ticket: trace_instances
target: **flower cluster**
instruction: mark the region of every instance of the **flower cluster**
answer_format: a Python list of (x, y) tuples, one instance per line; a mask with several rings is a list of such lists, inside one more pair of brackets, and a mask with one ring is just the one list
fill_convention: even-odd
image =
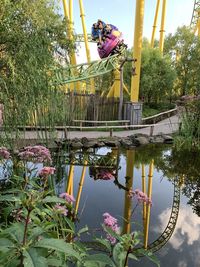
[(65, 216), (67, 216), (68, 212), (68, 211), (66, 207), (59, 204), (56, 204), (54, 207), (55, 210), (59, 213)]
[[(120, 231), (120, 229), (117, 223), (117, 219), (113, 217), (108, 213), (105, 213), (103, 214), (104, 220), (103, 224), (107, 227), (111, 228), (112, 230), (113, 231), (117, 233), (121, 232)], [(115, 244), (116, 242), (116, 238), (107, 233), (106, 236), (106, 237), (110, 242), (111, 244)]]
[(6, 149), (8, 148), (2, 147), (0, 147), (0, 159), (9, 159), (10, 157), (10, 152)]
[(54, 174), (54, 173), (56, 169), (53, 167), (44, 167), (40, 170), (39, 175), (40, 176), (44, 178), (48, 177), (50, 175)]
[[(69, 215), (68, 214), (68, 210), (65, 205), (60, 205), (62, 204), (58, 203), (54, 206), (54, 210), (55, 210), (59, 213), (65, 216)], [(69, 193), (62, 193), (58, 196), (61, 198), (65, 199), (67, 203), (71, 204), (71, 203), (75, 201), (74, 197), (73, 196), (68, 194)]]
[(152, 205), (152, 202), (150, 198), (148, 198), (148, 196), (143, 192), (138, 189), (134, 190), (135, 191), (131, 190), (129, 192), (129, 197), (131, 198), (135, 197), (139, 203), (144, 203)]
[(64, 199), (69, 203), (75, 202), (75, 200), (73, 196), (68, 194), (69, 193), (61, 193), (59, 196), (59, 197)]
[(51, 157), (50, 152), (46, 147), (38, 145), (34, 146), (28, 146), (24, 148), (24, 150), (19, 153), (19, 156), (21, 160), (27, 161), (31, 161), (36, 163), (40, 163), (45, 162), (51, 163), (52, 161)]

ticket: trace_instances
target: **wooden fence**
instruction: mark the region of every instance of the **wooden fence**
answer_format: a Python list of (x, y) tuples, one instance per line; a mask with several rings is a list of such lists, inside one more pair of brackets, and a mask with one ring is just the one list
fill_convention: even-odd
[[(69, 121), (79, 120), (92, 121), (109, 121), (118, 120), (118, 114), (119, 100), (115, 98), (99, 97), (101, 96), (95, 95), (91, 95), (71, 94), (71, 93), (66, 95), (66, 107), (69, 112), (68, 117), (69, 115)], [(88, 122), (86, 122), (86, 125), (88, 125)]]

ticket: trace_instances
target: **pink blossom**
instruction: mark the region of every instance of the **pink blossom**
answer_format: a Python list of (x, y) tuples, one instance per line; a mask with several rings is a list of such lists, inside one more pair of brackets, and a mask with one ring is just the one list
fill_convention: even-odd
[(21, 160), (36, 162), (47, 162), (51, 163), (52, 161), (51, 157), (50, 152), (46, 147), (37, 145), (35, 146), (28, 146), (24, 148), (24, 150), (19, 153), (19, 156)]
[(136, 197), (137, 201), (140, 203), (144, 203), (152, 205), (152, 202), (150, 198), (148, 198), (148, 196), (143, 192), (138, 189), (134, 190), (136, 191), (130, 190), (129, 193), (129, 197), (131, 198)]
[[(117, 226), (117, 222), (118, 220), (110, 215), (109, 213), (104, 213), (103, 215), (104, 219), (104, 223), (103, 224), (107, 227), (111, 228), (115, 233), (119, 233), (120, 231), (120, 229), (118, 225)], [(116, 242), (116, 238), (111, 235), (107, 233), (106, 236), (106, 238), (112, 243), (110, 244), (115, 244)]]
[(6, 149), (8, 148), (2, 147), (0, 147), (0, 157), (4, 159), (9, 159), (10, 157), (10, 152)]
[(59, 213), (65, 215), (63, 216), (67, 216), (68, 212), (68, 210), (66, 209), (67, 208), (59, 204), (56, 204), (54, 207), (55, 210), (59, 212)]
[(40, 176), (45, 177), (49, 175), (55, 174), (54, 173), (56, 169), (52, 167), (44, 167), (40, 170), (39, 174)]
[(75, 200), (73, 196), (68, 194), (69, 193), (61, 193), (59, 196), (59, 197), (64, 199), (69, 203), (75, 202)]

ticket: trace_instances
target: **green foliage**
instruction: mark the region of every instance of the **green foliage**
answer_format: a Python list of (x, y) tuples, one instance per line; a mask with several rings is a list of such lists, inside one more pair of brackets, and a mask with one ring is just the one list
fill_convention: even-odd
[(179, 27), (174, 35), (171, 34), (166, 37), (165, 43), (164, 54), (170, 54), (173, 61), (173, 65), (176, 70), (177, 78), (175, 86), (175, 90), (178, 95), (195, 94), (200, 94), (200, 88), (199, 86), (200, 82), (200, 75), (199, 77), (200, 68), (199, 64), (200, 60), (200, 38), (193, 33), (189, 27), (183, 26), (184, 27)]
[(176, 149), (181, 150), (200, 150), (200, 102), (198, 99), (197, 101), (193, 101), (185, 106), (185, 110), (182, 115), (181, 125), (180, 130), (175, 139), (175, 145)]
[[(163, 57), (158, 49), (152, 49), (146, 44), (142, 51), (141, 73), (140, 84), (140, 90), (139, 97), (144, 100), (144, 102), (149, 103), (153, 103), (163, 102), (167, 100), (165, 99), (171, 100), (173, 93), (173, 85), (175, 77), (175, 72), (171, 65), (171, 59), (167, 56)], [(124, 80), (130, 89), (131, 75), (131, 64), (126, 64), (124, 68)], [(137, 74), (137, 69), (136, 72)]]
[(55, 59), (57, 54), (57, 49), (63, 49), (68, 55), (74, 45), (67, 39), (66, 30), (66, 22), (61, 19), (54, 0), (19, 1), (3, 0), (0, 4), (1, 15), (0, 24), (0, 83), (1, 91), (0, 100), (4, 105), (4, 124), (14, 128), (18, 125), (39, 124), (51, 126), (65, 118), (62, 112), (63, 108), (58, 111), (57, 105), (60, 109), (64, 100), (62, 92), (50, 86), (48, 81), (51, 74), (49, 70), (54, 66), (60, 63)]
[(145, 102), (150, 103), (154, 102), (157, 103), (166, 101), (166, 99), (170, 100), (172, 96), (173, 83), (175, 78), (175, 73), (171, 66), (170, 58), (166, 57), (162, 57), (158, 49), (144, 49), (142, 53), (142, 57), (141, 80), (141, 87), (140, 94), (144, 99)]
[(157, 114), (174, 108), (176, 106), (170, 103), (164, 103), (160, 102), (162, 103), (152, 103), (148, 104), (144, 103), (143, 106), (143, 110), (142, 114), (144, 118), (150, 116), (156, 115)]

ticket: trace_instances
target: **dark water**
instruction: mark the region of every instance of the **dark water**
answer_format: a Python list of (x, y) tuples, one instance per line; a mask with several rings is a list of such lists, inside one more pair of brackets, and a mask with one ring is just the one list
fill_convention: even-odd
[[(152, 147), (141, 149), (134, 151), (119, 151), (118, 179), (121, 184), (125, 185), (125, 178), (127, 175), (127, 159), (131, 154), (130, 168), (133, 168), (133, 178), (132, 189), (142, 189), (142, 183), (141, 174), (142, 176), (141, 164), (145, 164), (146, 176), (146, 185), (148, 180), (149, 165), (152, 159), (154, 159), (154, 165), (152, 189), (152, 197), (153, 205), (151, 209), (149, 232), (149, 244), (157, 239), (164, 230), (169, 220), (173, 203), (174, 187), (174, 177), (181, 177), (180, 183), (181, 199), (179, 209), (179, 214), (175, 229), (171, 237), (165, 245), (156, 254), (161, 263), (161, 267), (200, 267), (200, 173), (200, 157), (196, 154), (181, 153), (175, 152), (170, 147)], [(103, 220), (102, 214), (108, 212), (118, 219), (119, 225), (123, 228), (123, 219), (125, 215), (125, 199), (126, 191), (120, 188), (111, 180), (94, 180), (89, 174), (89, 167), (86, 167), (86, 174), (83, 186), (80, 203), (78, 211), (80, 219), (79, 227), (87, 226), (91, 229), (99, 229)], [(133, 215), (131, 221), (135, 223), (131, 227), (131, 231), (140, 229), (143, 233), (142, 220), (142, 206), (138, 206)], [(83, 166), (75, 166), (74, 173), (73, 187), (74, 197), (76, 198), (79, 186), (79, 182)], [(155, 265), (147, 259), (142, 258), (139, 262), (130, 263), (129, 266), (141, 266), (150, 267)], [(59, 183), (59, 192), (65, 191), (66, 185), (66, 178)], [(104, 155), (111, 151), (111, 149), (102, 148), (96, 151), (96, 153)], [(132, 201), (129, 211), (134, 208), (136, 202)], [(69, 166), (65, 166), (66, 177), (69, 170)]]

